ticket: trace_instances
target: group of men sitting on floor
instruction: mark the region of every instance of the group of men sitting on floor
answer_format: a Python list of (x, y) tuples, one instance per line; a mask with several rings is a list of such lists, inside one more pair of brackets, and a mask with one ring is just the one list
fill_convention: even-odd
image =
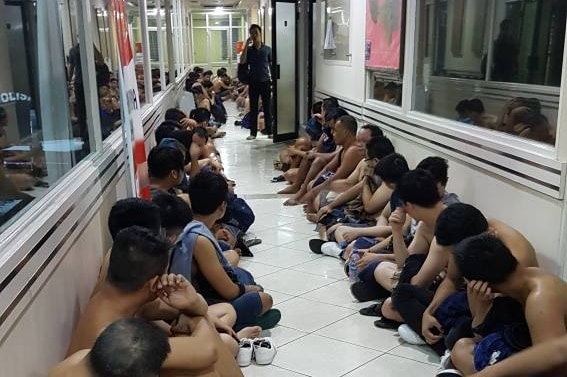
[(281, 313), (273, 305), (272, 297), (256, 284), (251, 273), (237, 266), (241, 255), (249, 251), (241, 235), (246, 230), (230, 222), (230, 200), (235, 197), (233, 190), (234, 182), (224, 177), (221, 159), (205, 129), (205, 123), (193, 122), (176, 109), (166, 111), (166, 119), (155, 132), (157, 146), (149, 151), (147, 168), (151, 190), (151, 201), (135, 198), (122, 199), (115, 203), (109, 215), (108, 226), (114, 243), (104, 257), (97, 284), (73, 331), (67, 353), (68, 358), (52, 370), (50, 376), (94, 376), (117, 377), (148, 376), (243, 376), (238, 367), (250, 364), (253, 348), (256, 364), (268, 364), (274, 359), (276, 348), (271, 338), (260, 338), (261, 331), (272, 328), (280, 321)]
[(539, 268), (535, 250), (528, 240), (518, 231), (496, 219), (488, 219), (474, 206), (459, 202), (457, 195), (446, 192), (448, 169), (447, 161), (439, 157), (427, 157), (411, 171), (404, 156), (396, 153), (390, 140), (375, 126), (365, 125), (357, 132), (356, 121), (338, 106), (334, 98), (314, 105), (313, 116), (306, 126), (307, 137), (299, 140), (281, 153), (279, 165), (286, 172), (276, 180), (286, 179), (290, 185), (279, 193), (294, 194), (284, 205), (304, 204), (307, 219), (317, 224), (321, 240), (310, 240), (311, 251), (339, 258), (345, 262), (345, 273), (352, 279), (351, 294), (361, 302), (378, 300), (370, 306), (359, 311), (362, 315), (379, 317), (373, 324), (378, 328), (397, 329), (401, 338), (411, 344), (428, 345), (442, 357), (442, 367), (437, 376), (567, 376), (567, 353), (558, 356), (553, 347), (567, 348), (567, 284), (555, 276)]

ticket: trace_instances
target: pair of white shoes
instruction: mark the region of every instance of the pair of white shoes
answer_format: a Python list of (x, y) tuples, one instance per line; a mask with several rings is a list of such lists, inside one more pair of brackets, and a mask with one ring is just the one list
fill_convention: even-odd
[(239, 352), (237, 358), (239, 366), (244, 367), (249, 366), (253, 359), (257, 365), (264, 365), (271, 364), (277, 352), (276, 346), (270, 337), (260, 338), (250, 339), (246, 338), (240, 339), (239, 348)]

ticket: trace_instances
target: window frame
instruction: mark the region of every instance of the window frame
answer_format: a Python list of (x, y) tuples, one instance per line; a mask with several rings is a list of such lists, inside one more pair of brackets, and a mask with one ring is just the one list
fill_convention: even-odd
[[(370, 114), (383, 114), (390, 119), (398, 119), (418, 124), (421, 131), (450, 135), (453, 140), (448, 140), (446, 145), (433, 147), (447, 153), (462, 148), (461, 141), (476, 146), (474, 151), (468, 152), (477, 155), (500, 155), (511, 160), (526, 162), (542, 169), (539, 179), (548, 184), (546, 170), (560, 171), (561, 181), (558, 190), (549, 190), (537, 185), (525, 184), (537, 191), (556, 198), (563, 198), (565, 194), (567, 151), (567, 124), (563, 126), (567, 121), (567, 106), (565, 102), (567, 97), (567, 36), (564, 42), (564, 48), (561, 87), (556, 87), (514, 83), (486, 82), (493, 85), (527, 88), (547, 93), (559, 94), (559, 106), (557, 115), (556, 142), (553, 146), (497, 131), (466, 124), (453, 120), (425, 113), (414, 109), (417, 91), (414, 90), (417, 74), (417, 51), (419, 40), (417, 33), (420, 27), (419, 12), (422, 0), (407, 0), (405, 29), (404, 52), (403, 56), (404, 66), (402, 81), (402, 104), (400, 108), (371, 98), (371, 86), (373, 70), (365, 69), (366, 85), (364, 105), (368, 121), (374, 121)], [(519, 167), (518, 171), (531, 177), (529, 168)], [(389, 129), (404, 138), (408, 138), (407, 134), (399, 130)], [(488, 169), (499, 175), (506, 177), (506, 173), (497, 169)], [(419, 137), (413, 141), (421, 143)], [(469, 161), (474, 165), (481, 165), (473, 161)], [(496, 0), (490, 0), (491, 5)], [(383, 126), (388, 129), (388, 125)]]

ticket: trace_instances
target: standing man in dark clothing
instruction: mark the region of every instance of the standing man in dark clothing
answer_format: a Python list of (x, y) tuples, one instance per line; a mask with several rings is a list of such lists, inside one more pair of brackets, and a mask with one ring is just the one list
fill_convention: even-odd
[(272, 51), (270, 47), (262, 43), (261, 32), (261, 27), (256, 24), (252, 24), (249, 29), (250, 35), (247, 41), (246, 46), (242, 54), (240, 64), (247, 64), (249, 67), (249, 84), (250, 112), (252, 123), (250, 131), (250, 135), (246, 140), (253, 140), (256, 138), (258, 126), (258, 103), (260, 96), (262, 100), (265, 123), (265, 133), (272, 138), (271, 107), (271, 82), (270, 67), (272, 60)]

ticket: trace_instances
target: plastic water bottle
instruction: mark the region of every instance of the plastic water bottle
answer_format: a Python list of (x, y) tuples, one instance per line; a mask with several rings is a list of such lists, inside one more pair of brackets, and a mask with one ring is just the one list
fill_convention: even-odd
[(349, 259), (349, 278), (352, 283), (354, 283), (358, 281), (358, 272), (357, 264), (360, 259), (360, 257), (359, 250), (355, 248), (356, 249), (353, 249), (352, 253)]

